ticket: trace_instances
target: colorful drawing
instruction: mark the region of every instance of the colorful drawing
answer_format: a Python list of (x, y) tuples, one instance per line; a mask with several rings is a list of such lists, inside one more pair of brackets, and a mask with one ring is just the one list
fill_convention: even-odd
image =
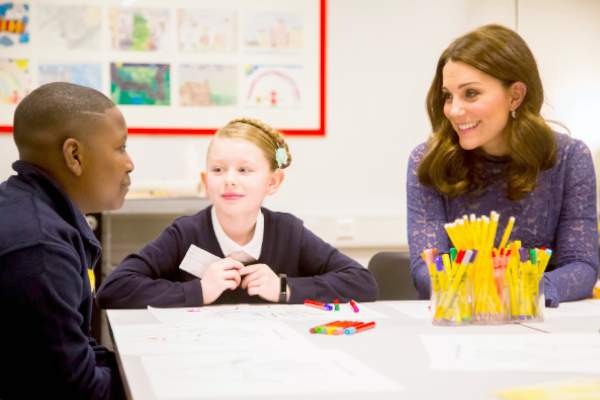
[(170, 24), (169, 11), (165, 9), (137, 8), (125, 8), (111, 7), (109, 10), (109, 22), (112, 38), (111, 43), (112, 49), (118, 50), (135, 51), (167, 51), (171, 49), (169, 37)]
[(296, 13), (282, 12), (248, 12), (246, 15), (246, 24), (244, 32), (244, 40), (245, 46), (249, 49), (274, 50), (292, 50), (297, 51), (302, 49), (303, 41), (303, 28), (302, 19), (300, 15)]
[(8, 47), (17, 44), (25, 44), (29, 43), (29, 31), (28, 27), (29, 19), (29, 8), (28, 4), (18, 4), (10, 2), (8, 3), (0, 3), (0, 45)]
[(228, 53), (235, 52), (236, 48), (236, 33), (237, 27), (236, 16), (236, 12), (232, 10), (179, 10), (178, 17), (179, 49), (186, 52), (215, 52)]
[(135, 64), (111, 63), (111, 98), (116, 104), (131, 105), (170, 105), (170, 66), (167, 64)]
[(46, 46), (53, 46), (65, 49), (97, 50), (101, 50), (101, 12), (100, 7), (82, 6), (69, 5), (69, 6), (60, 5), (40, 4), (38, 7), (38, 17), (39, 37), (41, 42)]
[(42, 85), (53, 82), (67, 82), (89, 87), (102, 92), (101, 77), (101, 64), (43, 64), (39, 66), (39, 78), (38, 76), (39, 85)]
[(32, 83), (29, 71), (29, 61), (27, 60), (0, 59), (0, 104), (17, 104), (27, 95), (32, 91)]
[(246, 65), (245, 70), (244, 82), (245, 92), (245, 105), (257, 107), (277, 107), (281, 108), (298, 107), (302, 106), (301, 88), (302, 86), (302, 66), (296, 65)]
[(231, 65), (209, 65), (185, 64), (180, 66), (179, 71), (179, 100), (181, 106), (225, 106), (237, 104), (237, 70), (235, 66)]

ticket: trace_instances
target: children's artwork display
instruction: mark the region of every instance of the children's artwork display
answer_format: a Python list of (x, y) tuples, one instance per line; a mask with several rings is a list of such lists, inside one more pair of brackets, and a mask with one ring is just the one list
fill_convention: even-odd
[(324, 135), (325, 115), (325, 0), (202, 0), (174, 0), (167, 2), (148, 0), (141, 2), (117, 0), (72, 0), (67, 3), (55, 0), (36, 0), (4, 3), (0, 2), (0, 133), (11, 133), (14, 109), (24, 96), (42, 85), (54, 82), (67, 82), (83, 85), (101, 91), (118, 105), (126, 120), (129, 134), (185, 135), (212, 134), (233, 119), (244, 117), (259, 119), (289, 135)]

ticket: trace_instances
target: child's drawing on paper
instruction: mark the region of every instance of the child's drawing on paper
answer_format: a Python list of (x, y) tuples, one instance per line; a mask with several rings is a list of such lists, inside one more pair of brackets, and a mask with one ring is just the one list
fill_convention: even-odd
[(38, 82), (40, 86), (52, 82), (66, 82), (89, 87), (102, 92), (101, 77), (101, 64), (43, 64), (39, 66)]
[(111, 98), (116, 104), (127, 105), (170, 105), (170, 68), (168, 64), (135, 64), (111, 63)]
[(29, 43), (29, 5), (10, 2), (6, 3), (0, 3), (0, 46), (8, 47), (23, 44)]
[(29, 70), (29, 60), (0, 59), (0, 104), (17, 104), (27, 95), (32, 91), (32, 82)]
[(245, 105), (250, 107), (273, 108), (297, 108), (302, 107), (302, 66), (298, 65), (246, 65), (244, 77), (245, 97)]
[(182, 64), (179, 70), (179, 97), (181, 106), (225, 106), (237, 104), (237, 68), (233, 65), (216, 65)]
[(56, 47), (64, 49), (93, 50), (99, 50), (102, 48), (101, 43), (101, 11), (100, 7), (65, 5), (40, 4), (38, 7), (38, 16), (39, 38), (42, 43), (46, 46)]
[(232, 10), (204, 10), (188, 9), (188, 10), (178, 10), (178, 20), (179, 50), (184, 52), (223, 53), (231, 53), (236, 51), (236, 33), (237, 29), (236, 12)]
[(246, 23), (244, 29), (244, 44), (249, 49), (274, 50), (291, 50), (298, 51), (302, 49), (303, 41), (303, 28), (302, 19), (299, 13), (283, 12), (248, 12), (244, 15)]
[(109, 10), (109, 23), (111, 34), (111, 48), (116, 50), (137, 51), (166, 51), (170, 50), (170, 40), (169, 36), (170, 24), (170, 18), (168, 9), (136, 8), (125, 8), (111, 7)]

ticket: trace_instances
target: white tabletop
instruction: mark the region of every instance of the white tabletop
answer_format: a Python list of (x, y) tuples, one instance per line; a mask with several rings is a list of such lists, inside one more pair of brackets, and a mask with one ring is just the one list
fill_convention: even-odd
[[(377, 328), (350, 336), (340, 337), (310, 334), (308, 329), (322, 323), (336, 320), (333, 313), (330, 321), (317, 320), (285, 321), (286, 325), (320, 349), (338, 349), (374, 371), (379, 375), (400, 385), (404, 391), (381, 393), (345, 393), (341, 391), (339, 395), (323, 394), (300, 395), (292, 393), (281, 393), (271, 396), (255, 396), (249, 395), (226, 397), (186, 397), (190, 398), (268, 398), (313, 399), (317, 397), (333, 397), (354, 400), (369, 398), (369, 400), (382, 399), (499, 399), (489, 393), (578, 377), (597, 378), (597, 373), (569, 372), (432, 370), (430, 366), (431, 360), (423, 341), (423, 335), (470, 335), (482, 336), (491, 335), (537, 335), (541, 335), (582, 334), (594, 334), (599, 336), (600, 320), (597, 316), (586, 316), (586, 312), (582, 312), (582, 316), (573, 316), (577, 310), (592, 306), (592, 313), (600, 303), (587, 302), (568, 303), (569, 312), (549, 314), (545, 322), (526, 324), (510, 324), (494, 326), (441, 327), (432, 325), (429, 319), (417, 319), (389, 306), (395, 304), (417, 304), (417, 302), (387, 302), (363, 303), (364, 307), (381, 314), (386, 318), (376, 318)], [(157, 399), (142, 362), (143, 354), (119, 354), (120, 345), (118, 335), (115, 345), (129, 397), (136, 400), (150, 400)], [(156, 325), (160, 323), (149, 310), (108, 310), (111, 329), (139, 325)], [(281, 310), (294, 306), (281, 305)], [(248, 345), (252, 346), (252, 339), (248, 338)], [(121, 343), (121, 347), (125, 349), (126, 343)]]

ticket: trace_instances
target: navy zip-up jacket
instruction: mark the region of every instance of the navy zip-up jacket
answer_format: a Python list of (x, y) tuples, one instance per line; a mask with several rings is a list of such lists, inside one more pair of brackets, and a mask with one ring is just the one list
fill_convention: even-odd
[[(210, 206), (195, 215), (178, 218), (155, 240), (142, 249), (140, 253), (128, 256), (105, 280), (98, 292), (97, 303), (101, 308), (144, 308), (148, 306), (169, 307), (203, 306), (203, 297), (200, 279), (180, 269), (179, 266), (191, 245), (195, 245), (219, 257), (224, 257), (213, 229)], [(288, 303), (302, 303), (306, 299), (332, 303), (336, 298), (343, 303), (353, 299), (357, 301), (376, 301), (379, 295), (377, 284), (368, 270), (352, 259), (346, 256), (304, 227), (302, 221), (291, 214), (271, 211), (262, 207), (265, 220), (262, 247), (258, 262), (266, 264), (276, 273), (286, 273), (291, 292)], [(268, 302), (257, 296), (251, 296), (239, 286), (234, 290), (225, 290), (213, 304), (228, 304)]]
[(101, 248), (85, 218), (56, 182), (41, 169), (22, 161), (16, 161), (12, 167), (19, 173), (0, 185), (0, 323), (0, 342), (3, 346), (0, 358), (0, 399), (106, 399), (119, 397), (121, 388), (113, 353), (98, 345), (89, 335), (93, 296), (88, 270), (93, 268), (101, 253)]

